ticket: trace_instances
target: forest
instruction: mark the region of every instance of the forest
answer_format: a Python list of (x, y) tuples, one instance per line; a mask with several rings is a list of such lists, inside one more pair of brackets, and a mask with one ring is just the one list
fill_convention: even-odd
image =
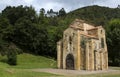
[(114, 66), (120, 66), (120, 9), (119, 7), (113, 8), (98, 6), (96, 5), (92, 6), (88, 6), (84, 7), (71, 11), (67, 13), (64, 8), (59, 9), (61, 10), (55, 11), (54, 10), (54, 9), (47, 10), (47, 11), (43, 8), (41, 8), (38, 14), (32, 6), (25, 6), (19, 5), (21, 6), (7, 6), (0, 14), (0, 55), (5, 56), (3, 55), (7, 55), (11, 63), (11, 55), (14, 59), (15, 58), (17, 57), (13, 55), (15, 55), (24, 53), (28, 53), (36, 55), (40, 55), (48, 57), (52, 57), (52, 58), (56, 59), (57, 55), (56, 46), (56, 42), (62, 38), (63, 31), (67, 28), (72, 21), (77, 18), (80, 19), (84, 20), (88, 23), (90, 23), (96, 25), (101, 25), (105, 28), (106, 32), (107, 45), (108, 49), (109, 63), (109, 65)]

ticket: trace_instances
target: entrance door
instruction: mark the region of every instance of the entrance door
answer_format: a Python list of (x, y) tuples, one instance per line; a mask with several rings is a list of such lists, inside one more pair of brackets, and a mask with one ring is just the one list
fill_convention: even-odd
[(68, 54), (66, 58), (66, 69), (69, 69), (73, 70), (74, 68), (74, 58), (72, 54)]

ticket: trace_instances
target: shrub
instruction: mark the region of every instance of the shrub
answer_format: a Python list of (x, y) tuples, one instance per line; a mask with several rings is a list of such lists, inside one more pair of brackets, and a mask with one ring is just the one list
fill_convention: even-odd
[(13, 65), (17, 65), (17, 57), (16, 50), (12, 48), (10, 48), (7, 54), (7, 56), (8, 62), (7, 60), (8, 64)]

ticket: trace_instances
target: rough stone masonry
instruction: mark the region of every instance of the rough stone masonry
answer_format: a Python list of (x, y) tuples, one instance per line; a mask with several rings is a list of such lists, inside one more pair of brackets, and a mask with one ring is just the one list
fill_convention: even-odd
[(57, 64), (58, 68), (63, 69), (80, 70), (107, 70), (108, 68), (108, 55), (106, 42), (105, 31), (103, 27), (102, 26), (98, 26), (96, 27), (92, 25), (86, 23), (82, 20), (76, 19), (76, 20), (72, 22), (68, 28), (64, 31), (63, 35), (63, 39), (57, 42)]

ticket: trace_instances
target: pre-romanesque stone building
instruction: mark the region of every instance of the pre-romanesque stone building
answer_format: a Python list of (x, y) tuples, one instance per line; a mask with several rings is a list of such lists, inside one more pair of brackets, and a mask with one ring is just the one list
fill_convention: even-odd
[(96, 27), (86, 23), (82, 20), (77, 19), (69, 26), (70, 27), (66, 29), (63, 34), (63, 39), (61, 39), (61, 40), (57, 42), (57, 56), (58, 68), (62, 69), (66, 69), (83, 70), (104, 70), (108, 69), (108, 55), (106, 42), (105, 31), (103, 27), (102, 26), (98, 26)]

